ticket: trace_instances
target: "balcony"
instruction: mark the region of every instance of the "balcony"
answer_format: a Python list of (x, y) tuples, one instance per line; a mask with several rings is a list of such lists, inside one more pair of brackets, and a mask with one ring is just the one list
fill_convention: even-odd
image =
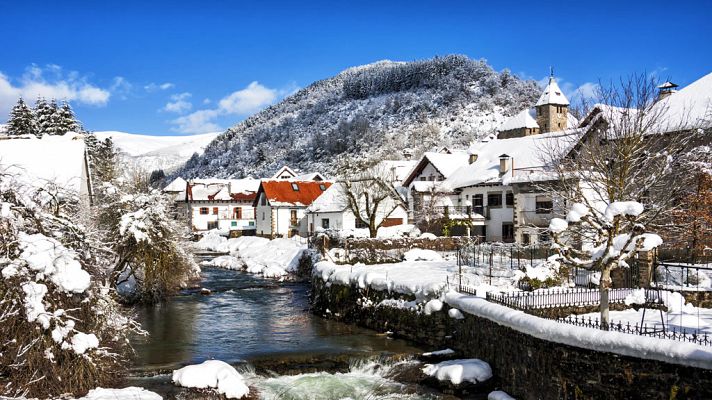
[(469, 219), (473, 221), (484, 221), (490, 219), (489, 209), (484, 206), (444, 206), (440, 207), (434, 207), (434, 213), (443, 216), (447, 215), (450, 219)]
[(552, 218), (554, 218), (554, 212), (550, 209), (543, 209), (539, 210), (520, 211), (518, 225), (533, 225), (539, 227), (548, 227), (549, 224)]

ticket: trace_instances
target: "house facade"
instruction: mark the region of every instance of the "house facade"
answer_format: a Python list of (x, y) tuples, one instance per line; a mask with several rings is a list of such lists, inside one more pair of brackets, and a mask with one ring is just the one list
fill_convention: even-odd
[(253, 206), (260, 180), (250, 179), (229, 180), (207, 179), (197, 179), (186, 182), (185, 199), (185, 212), (191, 228), (193, 232), (201, 232), (213, 230), (218, 230), (221, 234), (235, 236), (255, 234), (255, 211)]
[[(360, 221), (349, 207), (343, 192), (343, 187), (339, 182), (331, 186), (307, 208), (308, 233), (312, 234), (322, 230), (350, 230), (367, 228), (367, 225)], [(400, 199), (388, 198), (381, 203), (376, 212), (376, 223), (384, 227), (406, 224), (408, 223), (408, 213)]]
[(288, 179), (272, 180), (262, 180), (254, 200), (256, 234), (259, 236), (273, 238), (278, 237), (307, 236), (309, 232), (309, 226), (306, 216), (307, 208), (331, 186), (331, 182), (323, 181), (301, 181)]

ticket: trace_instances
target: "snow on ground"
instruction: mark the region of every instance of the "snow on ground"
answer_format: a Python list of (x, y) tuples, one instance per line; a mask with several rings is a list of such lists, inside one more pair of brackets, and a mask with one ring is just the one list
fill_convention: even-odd
[[(414, 238), (421, 237), (421, 233), (419, 229), (413, 225), (407, 224), (397, 225), (389, 227), (382, 227), (378, 229), (377, 238), (382, 239), (393, 239), (407, 237), (412, 237)], [(328, 230), (329, 235), (339, 238), (369, 238), (370, 236), (368, 228), (359, 228), (355, 229)]]
[(443, 261), (442, 256), (433, 250), (427, 250), (415, 248), (408, 251), (404, 254), (404, 261)]
[(422, 353), (422, 356), (444, 356), (451, 355), (455, 353), (456, 352), (451, 349), (448, 348), (446, 349), (435, 351)]
[(712, 365), (712, 348), (691, 343), (623, 333), (614, 331), (604, 331), (597, 329), (581, 327), (541, 318), (497, 304), (491, 303), (484, 299), (451, 291), (444, 295), (444, 302), (469, 314), (481, 317), (526, 334), (548, 341), (604, 352), (609, 352), (624, 355), (710, 369)]
[(457, 270), (457, 266), (454, 262), (446, 261), (433, 262), (429, 261), (405, 261), (400, 263), (367, 265), (361, 263), (353, 265), (337, 265), (329, 261), (321, 261), (314, 266), (313, 273), (329, 284), (356, 285), (361, 288), (371, 287), (376, 290), (382, 290), (415, 296), (419, 299), (436, 297), (447, 288), (447, 281)]
[(97, 388), (92, 390), (84, 397), (78, 400), (162, 400), (162, 397), (156, 393), (137, 387), (129, 387), (121, 389), (111, 389)]
[(227, 363), (217, 360), (208, 360), (200, 364), (190, 365), (174, 371), (172, 375), (172, 380), (176, 385), (189, 388), (204, 389), (212, 388), (229, 398), (239, 399), (249, 394), (249, 389), (240, 373)]
[[(677, 292), (661, 291), (662, 299), (669, 311), (661, 314), (659, 310), (653, 309), (646, 310), (644, 324), (650, 330), (659, 330), (663, 328), (676, 330), (681, 332), (684, 330), (686, 334), (703, 334), (712, 335), (712, 309), (696, 307), (686, 302), (683, 296)], [(641, 325), (643, 310), (628, 309), (621, 311), (609, 311), (611, 322), (615, 324), (621, 323), (626, 327), (628, 323), (632, 327), (636, 325)], [(642, 298), (637, 290), (629, 298), (631, 304), (640, 304), (644, 302), (644, 293)], [(600, 313), (592, 313), (575, 316), (579, 319), (600, 319)]]
[(257, 237), (244, 236), (237, 238), (227, 239), (214, 232), (205, 235), (194, 247), (199, 250), (223, 252), (230, 254), (217, 257), (209, 261), (202, 262), (201, 265), (231, 269), (241, 269), (248, 272), (272, 278), (279, 278), (297, 270), (302, 255), (308, 247), (296, 240), (279, 238), (273, 240)]
[(454, 360), (444, 361), (437, 364), (426, 364), (422, 371), (427, 375), (435, 378), (441, 381), (448, 381), (456, 385), (465, 382), (476, 383), (485, 381), (492, 377), (492, 370), (488, 363), (478, 359), (458, 359)]
[(489, 400), (516, 400), (505, 392), (500, 390), (496, 391), (490, 392), (487, 398)]

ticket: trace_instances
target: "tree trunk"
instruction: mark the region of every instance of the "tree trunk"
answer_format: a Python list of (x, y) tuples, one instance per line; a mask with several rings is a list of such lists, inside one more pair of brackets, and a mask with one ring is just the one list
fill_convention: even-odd
[(600, 282), (599, 286), (600, 296), (600, 321), (602, 329), (608, 330), (610, 321), (609, 316), (609, 289), (611, 286), (611, 270), (608, 266), (602, 270)]
[(369, 224), (369, 233), (371, 238), (376, 238), (378, 229), (373, 222)]

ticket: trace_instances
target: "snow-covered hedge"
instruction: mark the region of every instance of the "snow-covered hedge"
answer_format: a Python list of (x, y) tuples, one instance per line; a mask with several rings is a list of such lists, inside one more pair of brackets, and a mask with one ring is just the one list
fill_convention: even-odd
[(124, 355), (130, 349), (127, 336), (137, 329), (137, 325), (121, 313), (108, 288), (95, 278), (102, 275), (103, 269), (98, 267), (92, 254), (98, 251), (93, 245), (94, 241), (81, 225), (77, 224), (76, 205), (59, 201), (44, 189), (38, 190), (20, 183), (11, 176), (0, 173), (0, 336), (3, 340), (0, 344), (0, 395), (17, 396), (55, 396), (68, 392), (76, 394), (110, 381), (122, 370)]

